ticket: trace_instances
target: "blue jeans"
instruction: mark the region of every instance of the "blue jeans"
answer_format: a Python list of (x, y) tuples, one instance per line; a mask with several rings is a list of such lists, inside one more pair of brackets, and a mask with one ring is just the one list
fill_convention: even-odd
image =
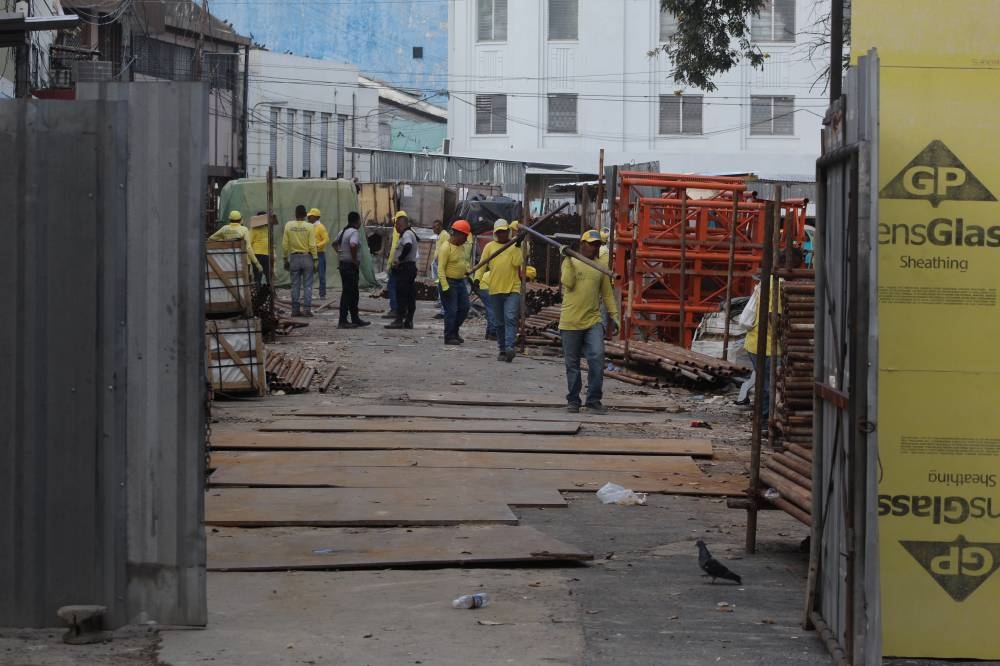
[(325, 251), (320, 251), (318, 255), (318, 271), (319, 293), (319, 298), (325, 298), (327, 289), (327, 277), (326, 273), (327, 269), (327, 259)]
[(754, 395), (754, 400), (762, 399), (762, 427), (766, 429), (769, 415), (770, 399), (770, 392), (769, 388), (770, 384), (770, 370), (772, 360), (770, 356), (765, 356), (764, 366), (763, 369), (757, 367), (757, 357), (755, 353), (751, 353), (749, 356), (756, 375), (763, 371), (763, 392), (762, 396)]
[(582, 386), (580, 367), (580, 357), (585, 357), (588, 363), (588, 378), (586, 406), (594, 406), (601, 402), (603, 395), (603, 373), (605, 360), (604, 347), (604, 336), (605, 328), (603, 323), (598, 323), (588, 329), (580, 330), (560, 330), (566, 370), (568, 392), (566, 397), (568, 405), (580, 406), (580, 394)]
[(289, 261), (289, 266), (291, 281), (291, 290), (292, 310), (294, 315), (300, 311), (300, 291), (304, 298), (304, 311), (311, 311), (314, 269), (312, 256), (307, 253), (298, 253), (290, 256)]
[(484, 306), (487, 322), (486, 331), (487, 335), (496, 333), (497, 329), (497, 320), (495, 317), (493, 312), (491, 296), (488, 290), (484, 288), (480, 288), (476, 293)]
[(520, 292), (513, 292), (506, 294), (495, 294), (491, 295), (493, 314), (494, 318), (497, 323), (496, 328), (499, 350), (504, 351), (515, 346), (520, 307)]
[(392, 312), (398, 312), (398, 306), (396, 288), (396, 279), (395, 272), (388, 268), (388, 283), (387, 287), (390, 310)]
[(459, 331), (469, 312), (469, 294), (467, 284), (463, 278), (448, 279), (449, 288), (443, 292), (443, 299), (445, 312), (444, 325), (444, 336), (446, 340), (459, 336)]

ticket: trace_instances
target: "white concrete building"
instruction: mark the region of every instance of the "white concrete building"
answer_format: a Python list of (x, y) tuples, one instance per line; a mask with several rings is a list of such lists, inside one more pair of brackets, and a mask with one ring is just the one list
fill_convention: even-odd
[(452, 0), (449, 4), (449, 135), (454, 153), (571, 165), (580, 172), (597, 173), (599, 149), (606, 148), (606, 164), (659, 160), (662, 171), (714, 173), (755, 172), (764, 175), (813, 175), (818, 152), (820, 123), (827, 104), (821, 75), (827, 55), (822, 49), (810, 57), (808, 32), (821, 15), (824, 2), (812, 0), (770, 0), (759, 18), (752, 21), (754, 39), (769, 57), (762, 71), (742, 63), (715, 80), (718, 90), (710, 94), (696, 89), (681, 89), (673, 80), (666, 55), (651, 58), (647, 53), (663, 44), (676, 25), (669, 14), (661, 14), (659, 0)]
[(268, 166), (274, 166), (276, 178), (333, 178), (338, 176), (366, 181), (370, 172), (368, 156), (344, 150), (351, 146), (377, 148), (379, 137), (379, 103), (377, 90), (359, 85), (357, 68), (351, 64), (335, 61), (313, 59), (256, 49), (249, 54), (248, 111), (248, 177), (266, 177)]
[[(28, 55), (28, 77), (29, 87), (32, 91), (48, 87), (50, 83), (49, 60), (51, 47), (56, 37), (56, 31), (40, 31), (30, 33), (30, 51)], [(59, 0), (0, 0), (0, 13), (14, 13), (29, 17), (42, 17), (59, 16), (63, 14)], [(12, 99), (15, 95), (16, 65), (15, 48), (0, 48), (0, 99)]]

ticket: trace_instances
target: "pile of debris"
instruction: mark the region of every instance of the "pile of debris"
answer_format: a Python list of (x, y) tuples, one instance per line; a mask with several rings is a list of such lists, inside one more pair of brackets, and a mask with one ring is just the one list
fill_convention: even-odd
[(538, 345), (561, 345), (558, 325), (561, 309), (560, 304), (540, 309), (534, 314), (526, 315), (524, 328), (527, 344)]
[[(533, 315), (551, 306), (561, 304), (562, 300), (561, 291), (559, 287), (551, 287), (544, 284), (534, 283), (528, 283), (526, 286), (525, 299), (526, 314)], [(558, 313), (558, 306), (556, 309)]]
[(265, 363), (265, 369), (268, 386), (272, 392), (280, 390), (290, 394), (308, 392), (313, 379), (316, 373), (316, 369), (305, 364), (301, 359), (290, 357), (282, 353), (268, 351)]
[(700, 385), (718, 385), (738, 377), (746, 376), (750, 371), (743, 366), (692, 351), (665, 342), (651, 342), (629, 341), (627, 347), (625, 342), (608, 342), (605, 346), (606, 356), (622, 363), (630, 373), (638, 377), (666, 379), (675, 384), (693, 383)]

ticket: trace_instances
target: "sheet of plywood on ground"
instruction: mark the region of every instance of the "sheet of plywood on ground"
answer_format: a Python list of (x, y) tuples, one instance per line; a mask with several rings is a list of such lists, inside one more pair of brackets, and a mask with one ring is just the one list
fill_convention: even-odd
[(271, 458), (275, 464), (312, 464), (320, 467), (478, 469), (593, 471), (605, 471), (651, 473), (668, 473), (680, 470), (693, 470), (698, 469), (690, 457), (610, 455), (593, 455), (504, 452), (427, 451), (332, 451), (260, 453), (218, 452), (212, 453), (211, 466), (216, 467), (239, 464), (256, 455)]
[[(566, 406), (566, 399), (562, 396), (551, 394), (506, 394), (465, 392), (461, 393), (409, 391), (402, 397), (413, 402), (490, 406), (562, 407)], [(651, 401), (643, 401), (609, 397), (603, 400), (603, 404), (609, 408), (621, 410), (664, 411), (670, 404), (663, 400)]]
[[(427, 406), (398, 404), (400, 405), (316, 406), (292, 409), (275, 412), (274, 416), (335, 417), (432, 418), (451, 419), (548, 421), (565, 422), (569, 419), (565, 410), (523, 408), (519, 409), (464, 406)], [(579, 419), (588, 423), (635, 424), (667, 423), (667, 416), (661, 413), (609, 413), (604, 415), (590, 414), (585, 410), (578, 415), (574, 415), (572, 420)]]
[(602, 470), (522, 469), (387, 467), (346, 467), (327, 463), (315, 456), (332, 455), (338, 452), (248, 452), (227, 454), (227, 461), (212, 473), (211, 482), (214, 486), (307, 487), (412, 487), (491, 488), (498, 491), (521, 486), (557, 489), (563, 491), (595, 491), (609, 481), (642, 492), (708, 495), (731, 495), (740, 493), (745, 484), (743, 476), (707, 476), (688, 457), (660, 457), (665, 466), (658, 472), (641, 472)]
[(450, 421), (438, 419), (403, 419), (377, 418), (373, 419), (347, 418), (308, 419), (308, 418), (282, 420), (262, 425), (257, 429), (267, 432), (295, 431), (314, 432), (435, 432), (443, 433), (462, 432), (541, 434), (574, 434), (579, 430), (580, 424), (575, 422), (505, 421), (501, 420), (485, 421)]
[(208, 536), (208, 569), (219, 571), (270, 571), (324, 569), (350, 569), (429, 566), (446, 567), (469, 565), (494, 565), (551, 561), (573, 562), (593, 560), (593, 555), (550, 537), (530, 527), (518, 526), (483, 526), (463, 525), (455, 527), (429, 527), (416, 529), (266, 528), (250, 530), (231, 528), (220, 528)]
[(205, 525), (237, 527), (301, 526), (325, 527), (434, 526), (473, 523), (517, 524), (518, 520), (505, 502), (476, 496), (471, 488), (464, 492), (433, 491), (416, 488), (235, 488), (231, 489), (211, 489), (205, 497)]
[(211, 447), (217, 450), (415, 450), (492, 451), (626, 455), (688, 455), (696, 457), (713, 457), (712, 442), (704, 439), (650, 439), (562, 436), (551, 435), (542, 437), (524, 435), (450, 434), (446, 437), (427, 433), (362, 433), (340, 434), (310, 433), (273, 433), (248, 430), (235, 430), (231, 425), (218, 425), (213, 428)]

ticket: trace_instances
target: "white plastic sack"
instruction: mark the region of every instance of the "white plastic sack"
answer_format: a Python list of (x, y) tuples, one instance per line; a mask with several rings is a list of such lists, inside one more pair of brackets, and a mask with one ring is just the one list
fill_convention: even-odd
[(755, 287), (749, 300), (737, 320), (737, 323), (747, 329), (752, 329), (755, 325), (760, 295), (760, 284), (758, 283)]
[(616, 504), (624, 506), (631, 505), (646, 505), (647, 493), (636, 493), (617, 484), (609, 482), (600, 488), (596, 493), (599, 500), (604, 504)]

